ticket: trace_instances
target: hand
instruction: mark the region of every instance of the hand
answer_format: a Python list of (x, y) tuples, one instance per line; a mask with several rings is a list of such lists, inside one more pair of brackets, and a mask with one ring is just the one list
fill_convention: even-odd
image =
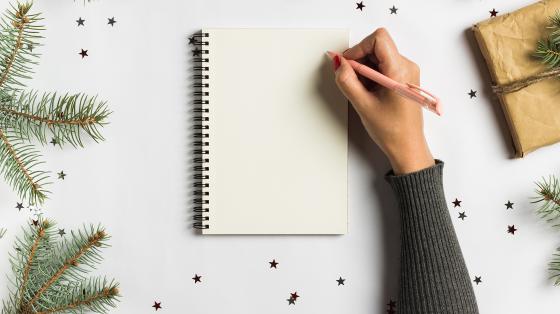
[(380, 28), (353, 47), (345, 51), (342, 57), (336, 55), (333, 59), (337, 84), (343, 93), (353, 105), (369, 135), (385, 154), (388, 158), (395, 174), (404, 174), (420, 170), (431, 166), (435, 163), (430, 151), (423, 132), (423, 115), (421, 106), (411, 100), (405, 98), (386, 88), (379, 88), (370, 90), (364, 86), (346, 59), (357, 60), (368, 60), (376, 65), (381, 73), (399, 82), (420, 85), (420, 71), (417, 65), (399, 53), (395, 44), (386, 29)]

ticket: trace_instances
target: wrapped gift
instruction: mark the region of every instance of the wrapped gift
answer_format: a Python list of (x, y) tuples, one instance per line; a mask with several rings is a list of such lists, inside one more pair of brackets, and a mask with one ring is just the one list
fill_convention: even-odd
[(515, 148), (516, 157), (522, 157), (528, 153), (540, 147), (552, 144), (560, 141), (560, 81), (557, 75), (550, 75), (552, 70), (560, 73), (560, 69), (551, 69), (541, 63), (534, 55), (538, 41), (546, 38), (550, 17), (560, 10), (560, 0), (549, 0), (535, 3), (511, 13), (492, 18), (477, 24), (473, 28), (476, 39), (489, 69), (492, 78), (493, 88), (499, 99), (508, 124)]

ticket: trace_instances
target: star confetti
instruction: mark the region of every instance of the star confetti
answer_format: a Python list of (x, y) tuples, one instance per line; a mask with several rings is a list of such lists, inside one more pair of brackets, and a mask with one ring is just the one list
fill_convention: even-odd
[(396, 313), (395, 309), (396, 305), (396, 302), (390, 299), (389, 303), (387, 303), (388, 308), (387, 310), (387, 314), (394, 314)]
[(55, 138), (51, 138), (53, 139), (49, 142), (54, 146), (57, 146), (55, 145), (59, 144), (58, 140)]
[(108, 18), (108, 22), (107, 24), (112, 26), (112, 28), (117, 21), (116, 22), (115, 17), (110, 17), (112, 18)]
[(462, 206), (459, 204), (463, 201), (461, 201), (456, 198), (455, 199), (452, 203), (453, 203), (454, 207), (458, 207)]
[(58, 233), (61, 237), (65, 235), (66, 233), (65, 234), (65, 229), (58, 229)]
[(358, 10), (363, 11), (363, 9), (365, 6), (363, 3), (363, 1), (360, 2), (355, 4), (357, 5), (356, 9), (360, 9)]
[(90, 56), (88, 54), (88, 50), (81, 49), (81, 50), (82, 51), (77, 54), (81, 55), (82, 59), (86, 57), (86, 56)]
[(67, 174), (64, 173), (64, 171), (60, 171), (62, 172), (57, 173), (58, 177), (58, 179), (64, 180)]
[(489, 11), (491, 17), (496, 17), (499, 12), (494, 8), (493, 7), (492, 11)]
[(193, 50), (192, 51), (193, 56), (200, 56), (201, 52), (201, 50), (197, 48), (196, 48)]
[(295, 305), (295, 299), (294, 299), (290, 297), (291, 298), (285, 300), (289, 302), (287, 303), (290, 305), (293, 305), (291, 304)]
[(151, 306), (156, 310), (156, 311), (162, 308), (161, 303), (162, 302), (158, 302), (154, 301), (154, 305)]
[(338, 277), (340, 278), (336, 280), (338, 284), (338, 286), (343, 285), (345, 285), (345, 280), (347, 280), (342, 278), (342, 277)]
[(397, 12), (398, 8), (397, 8), (393, 5), (390, 9), (389, 7), (390, 13), (391, 14), (397, 14)]
[(24, 208), (24, 207), (22, 203), (17, 202), (17, 204), (15, 208), (19, 209), (18, 210), (18, 211), (22, 211), (20, 210)]
[(37, 220), (32, 220), (32, 225), (34, 226), (38, 226), (39, 221)]
[(195, 36), (190, 37), (188, 38), (189, 42), (188, 44), (195, 45), (198, 43), (196, 40)]
[(467, 94), (470, 96), (471, 100), (472, 98), (476, 98), (477, 97), (476, 93), (478, 92), (476, 91), (471, 89), (469, 93)]
[(279, 265), (279, 263), (275, 261), (275, 260), (274, 258), (272, 262), (269, 262), (270, 266), (270, 268), (275, 268), (276, 270), (278, 263)]
[(80, 26), (85, 26), (84, 24), (85, 20), (80, 17), (78, 18), (80, 19), (76, 20), (78, 28)]
[(289, 294), (291, 295), (291, 299), (292, 297), (296, 302), (297, 300), (297, 298), (301, 297), (297, 294), (297, 290), (296, 292)]
[(474, 280), (473, 280), (477, 285), (481, 283), (482, 283), (481, 277), (477, 276), (476, 275)]
[(513, 209), (513, 207), (514, 203), (513, 203), (508, 200), (508, 202), (504, 204), (506, 206), (506, 210), (509, 209)]
[(459, 216), (458, 218), (463, 220), (467, 217), (465, 213), (466, 212), (462, 212), (458, 214), (460, 215)]
[(195, 275), (192, 279), (193, 279), (195, 284), (198, 282), (201, 282), (201, 277), (203, 277), (196, 274)]
[(514, 225), (509, 226), (508, 224), (508, 230), (507, 232), (512, 234), (513, 236), (517, 230)]

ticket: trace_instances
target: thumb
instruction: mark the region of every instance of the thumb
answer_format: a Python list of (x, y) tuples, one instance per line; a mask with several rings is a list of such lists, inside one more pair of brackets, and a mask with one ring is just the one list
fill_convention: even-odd
[(345, 96), (353, 105), (360, 114), (370, 102), (372, 95), (363, 85), (359, 80), (357, 75), (348, 61), (343, 57), (339, 55), (335, 55), (333, 58), (333, 64), (335, 71), (335, 80), (339, 88)]

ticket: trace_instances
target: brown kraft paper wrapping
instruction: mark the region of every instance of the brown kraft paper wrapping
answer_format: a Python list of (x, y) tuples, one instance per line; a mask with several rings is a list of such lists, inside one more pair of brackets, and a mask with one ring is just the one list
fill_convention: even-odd
[[(501, 85), (524, 79), (549, 69), (533, 56), (538, 41), (546, 37), (550, 17), (560, 10), (560, 0), (544, 0), (528, 6), (511, 13), (499, 16), (476, 24), (473, 28), (474, 34), (489, 69), (494, 84)], [(528, 153), (540, 147), (552, 144), (560, 141), (560, 80), (555, 78), (545, 80), (534, 84), (517, 91), (498, 96), (510, 130), (515, 148), (515, 157), (522, 157)]]

